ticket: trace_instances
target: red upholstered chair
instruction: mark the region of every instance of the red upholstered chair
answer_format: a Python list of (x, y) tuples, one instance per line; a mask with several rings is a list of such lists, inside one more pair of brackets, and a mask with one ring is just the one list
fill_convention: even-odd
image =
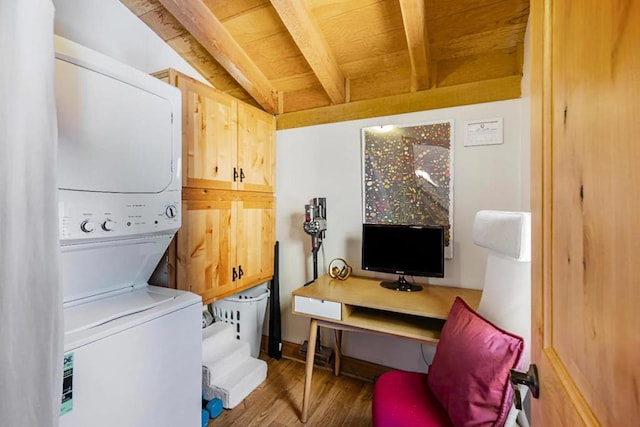
[(428, 374), (396, 370), (380, 375), (374, 386), (372, 405), (372, 427), (493, 426), (529, 426), (526, 416), (512, 405), (513, 391), (509, 383), (509, 369), (521, 369), (529, 364), (530, 314), (530, 214), (521, 212), (479, 211), (476, 215), (472, 231), (474, 243), (489, 249), (483, 291), (477, 313), (459, 298), (455, 301), (445, 324)]

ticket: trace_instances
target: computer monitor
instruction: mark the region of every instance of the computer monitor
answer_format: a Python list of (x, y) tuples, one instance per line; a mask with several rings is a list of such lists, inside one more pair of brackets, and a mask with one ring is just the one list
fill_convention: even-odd
[(398, 280), (381, 282), (382, 287), (402, 291), (421, 291), (422, 286), (406, 282), (405, 275), (427, 277), (444, 277), (444, 255), (445, 227), (439, 226), (376, 224), (363, 224), (362, 231), (362, 270), (398, 274)]

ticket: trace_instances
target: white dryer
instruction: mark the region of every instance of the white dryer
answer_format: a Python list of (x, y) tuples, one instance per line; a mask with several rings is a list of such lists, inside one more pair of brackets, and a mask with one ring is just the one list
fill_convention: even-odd
[(59, 227), (64, 308), (65, 362), (60, 421), (60, 427), (82, 427), (199, 426), (201, 414), (201, 297), (191, 293), (148, 285), (148, 280), (181, 223), (181, 97), (177, 89), (148, 75), (56, 35), (56, 98), (59, 134), (58, 165)]

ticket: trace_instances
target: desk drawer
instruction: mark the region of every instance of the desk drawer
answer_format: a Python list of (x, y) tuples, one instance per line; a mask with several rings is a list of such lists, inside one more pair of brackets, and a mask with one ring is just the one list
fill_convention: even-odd
[(309, 315), (338, 320), (342, 320), (341, 311), (341, 303), (305, 297), (295, 295), (294, 298), (294, 311), (298, 313), (308, 314)]

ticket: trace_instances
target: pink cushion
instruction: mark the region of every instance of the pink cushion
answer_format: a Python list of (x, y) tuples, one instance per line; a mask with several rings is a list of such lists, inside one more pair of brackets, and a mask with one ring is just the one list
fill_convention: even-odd
[(422, 373), (399, 371), (391, 371), (383, 374), (378, 378), (374, 386), (372, 401), (372, 427), (448, 427), (452, 426), (445, 411), (428, 388), (427, 381), (427, 375)]
[(456, 298), (443, 328), (433, 361), (429, 369), (428, 384), (432, 392), (444, 408), (454, 426), (502, 426), (506, 420), (512, 401), (513, 392), (508, 380), (510, 368), (519, 368), (524, 346), (523, 339), (499, 328), (479, 315), (460, 298)]

